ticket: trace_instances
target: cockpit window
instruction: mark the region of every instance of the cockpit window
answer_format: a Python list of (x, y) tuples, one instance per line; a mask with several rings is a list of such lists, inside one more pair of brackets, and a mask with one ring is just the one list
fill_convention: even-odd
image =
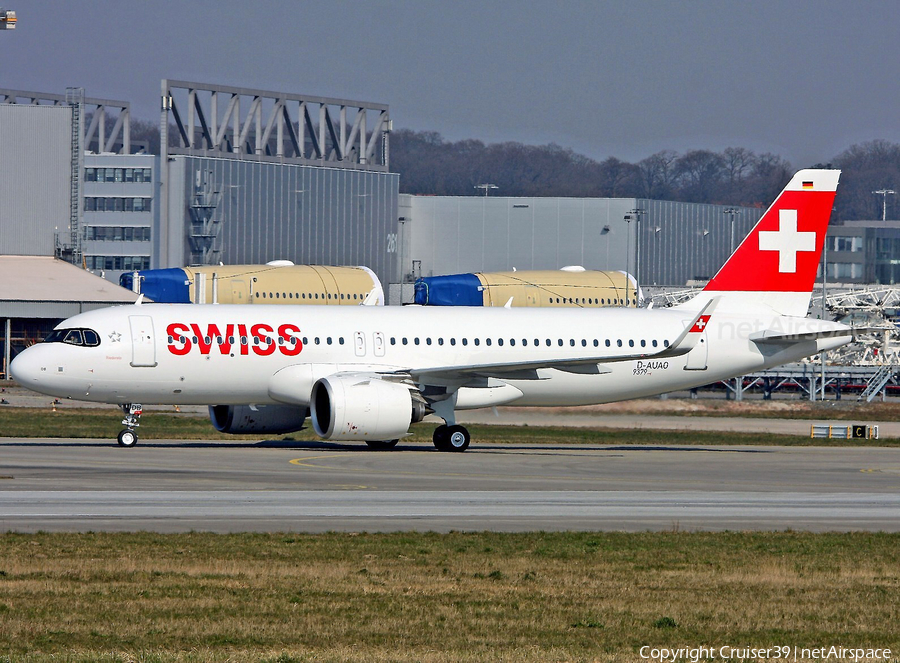
[(96, 331), (89, 329), (58, 329), (50, 333), (44, 340), (45, 343), (55, 343), (62, 342), (70, 345), (95, 347), (100, 345), (100, 338)]
[(68, 330), (53, 330), (44, 340), (45, 343), (61, 342), (65, 336), (65, 335)]

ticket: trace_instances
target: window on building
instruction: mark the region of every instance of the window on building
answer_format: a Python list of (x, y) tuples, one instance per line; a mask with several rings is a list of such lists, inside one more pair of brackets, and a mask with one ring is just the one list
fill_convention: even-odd
[(112, 270), (129, 271), (150, 269), (150, 256), (113, 256), (89, 255), (85, 257), (85, 263), (88, 269), (95, 270)]
[(84, 239), (90, 241), (151, 241), (151, 228), (142, 226), (133, 227), (131, 226), (86, 226), (84, 232)]
[(857, 279), (862, 278), (862, 269), (863, 265), (860, 263), (843, 263), (839, 262), (833, 263), (829, 262), (828, 265), (829, 278), (836, 279)]
[(838, 236), (836, 237), (828, 237), (826, 241), (828, 251), (861, 252), (863, 249), (862, 236), (852, 236), (842, 237)]
[(85, 197), (85, 211), (103, 211), (148, 212), (152, 211), (152, 198), (101, 197)]

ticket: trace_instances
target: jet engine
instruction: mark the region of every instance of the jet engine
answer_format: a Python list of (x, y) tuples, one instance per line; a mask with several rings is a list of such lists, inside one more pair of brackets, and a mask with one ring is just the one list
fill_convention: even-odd
[(233, 406), (223, 405), (209, 406), (210, 419), (213, 425), (218, 431), (230, 434), (257, 433), (268, 433), (279, 434), (288, 433), (300, 430), (303, 426), (307, 412), (306, 408), (283, 405), (269, 405), (252, 407), (248, 405)]
[(426, 405), (422, 400), (415, 398), (413, 393), (406, 385), (365, 376), (328, 376), (317, 381), (313, 387), (311, 403), (311, 417), (316, 433), (325, 439), (381, 441), (394, 440), (407, 434), (410, 425), (422, 420), (428, 412)]

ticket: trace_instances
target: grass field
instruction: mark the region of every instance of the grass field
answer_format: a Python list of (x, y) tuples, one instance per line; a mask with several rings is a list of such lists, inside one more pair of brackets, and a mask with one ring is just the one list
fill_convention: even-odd
[(664, 533), (393, 534), (245, 535), (74, 534), (0, 535), (0, 653), (14, 660), (279, 661), (636, 661), (640, 646), (841, 646), (888, 647), (899, 652), (900, 536), (883, 534), (717, 533)]
[[(702, 444), (816, 446), (900, 446), (900, 439), (890, 438), (863, 441), (814, 439), (804, 436), (791, 436), (767, 433), (763, 429), (756, 432), (723, 434), (718, 432), (594, 429), (584, 428), (472, 425), (468, 427), (479, 444), (686, 444)], [(96, 438), (114, 440), (121, 427), (121, 410), (110, 408), (61, 409), (54, 413), (41, 408), (0, 408), (0, 437), (62, 438)], [(147, 412), (142, 417), (139, 432), (142, 439), (259, 440), (266, 436), (257, 435), (228, 435), (217, 432), (206, 417), (172, 412)], [(404, 441), (430, 445), (434, 424), (425, 423), (412, 426), (413, 435)], [(318, 439), (308, 422), (306, 430), (288, 435), (285, 439), (312, 440)]]

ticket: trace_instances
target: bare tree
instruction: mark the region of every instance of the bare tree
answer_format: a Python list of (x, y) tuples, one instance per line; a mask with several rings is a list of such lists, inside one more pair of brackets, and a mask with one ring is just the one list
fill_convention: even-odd
[(722, 179), (724, 168), (724, 158), (717, 153), (707, 150), (693, 150), (678, 158), (674, 167), (684, 199), (690, 202), (697, 202), (706, 203), (711, 202), (716, 191), (716, 187)]
[[(882, 189), (900, 190), (900, 145), (883, 140), (875, 140), (865, 143), (853, 145), (834, 159), (834, 165), (843, 171), (836, 205), (839, 217), (843, 219), (881, 219), (883, 199), (872, 192)], [(890, 196), (887, 202), (889, 217), (898, 218), (894, 200), (895, 196)]]
[(675, 178), (673, 166), (678, 157), (677, 153), (671, 150), (664, 150), (644, 159), (637, 164), (641, 180), (642, 197), (651, 199), (655, 198), (660, 199), (672, 194), (673, 183)]
[[(791, 164), (778, 155), (769, 153), (757, 154), (746, 148), (730, 147), (719, 153), (707, 150), (693, 150), (682, 155), (670, 150), (660, 151), (633, 165), (611, 156), (600, 162), (557, 145), (531, 146), (513, 142), (487, 145), (477, 140), (447, 142), (438, 133), (397, 130), (392, 133), (391, 169), (400, 174), (401, 192), (444, 195), (477, 195), (474, 185), (490, 181), (501, 187), (502, 196), (598, 196), (631, 197), (736, 205), (767, 205), (789, 181), (794, 171)], [(883, 188), (900, 190), (900, 145), (881, 140), (851, 146), (834, 159), (835, 166), (844, 170), (836, 201), (838, 219), (880, 218), (880, 198), (871, 192)], [(900, 210), (900, 196), (890, 201)]]

